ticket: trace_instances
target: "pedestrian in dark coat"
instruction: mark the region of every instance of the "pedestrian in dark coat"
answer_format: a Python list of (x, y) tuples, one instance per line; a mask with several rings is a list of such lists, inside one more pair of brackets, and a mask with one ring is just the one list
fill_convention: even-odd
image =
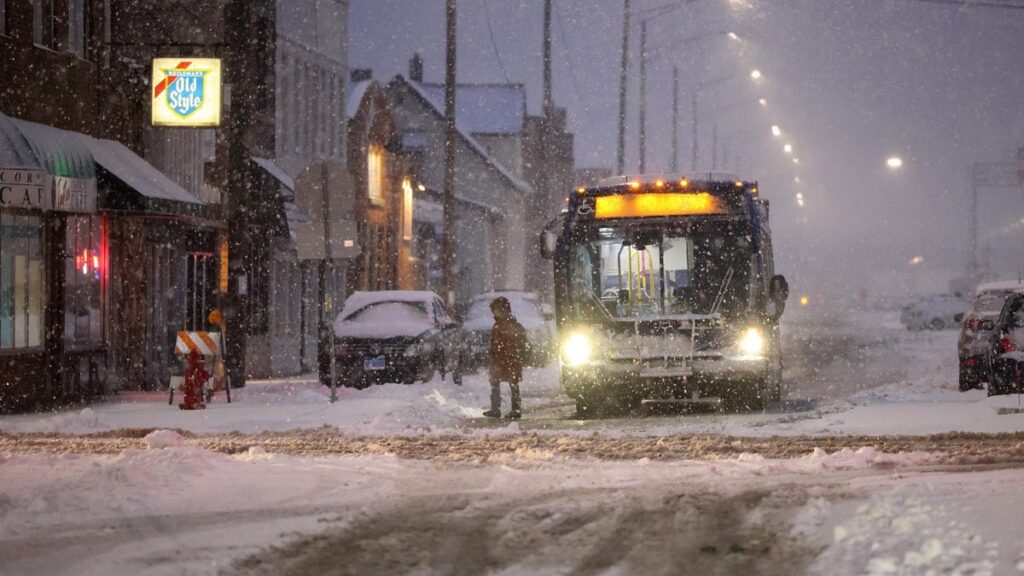
[(493, 299), (490, 307), (495, 320), (490, 339), (490, 362), (491, 408), (483, 414), (488, 417), (499, 418), (501, 402), (500, 383), (504, 381), (509, 383), (511, 390), (511, 411), (507, 414), (508, 418), (517, 419), (521, 418), (521, 399), (519, 385), (522, 379), (523, 366), (526, 358), (527, 348), (526, 331), (513, 315), (510, 302), (504, 296)]

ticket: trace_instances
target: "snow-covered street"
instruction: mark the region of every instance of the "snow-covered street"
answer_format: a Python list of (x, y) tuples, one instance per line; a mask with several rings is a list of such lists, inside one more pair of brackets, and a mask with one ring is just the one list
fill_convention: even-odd
[(811, 321), (797, 318), (787, 328), (788, 395), (783, 402), (757, 414), (630, 415), (604, 420), (574, 420), (571, 401), (559, 394), (554, 368), (530, 372), (525, 389), (525, 418), (515, 423), (483, 419), (487, 386), (484, 374), (468, 377), (463, 388), (436, 379), (428, 385), (384, 385), (361, 391), (344, 389), (336, 405), (309, 379), (251, 383), (227, 405), (220, 397), (205, 411), (184, 412), (171, 407), (163, 393), (133, 393), (62, 414), (0, 417), (0, 538), (1, 574), (131, 574), (488, 573), (917, 574), (1007, 574), (1024, 568), (1024, 519), (1013, 512), (1024, 505), (1023, 415), (1010, 413), (1018, 398), (956, 392), (955, 332), (906, 332), (885, 312)]

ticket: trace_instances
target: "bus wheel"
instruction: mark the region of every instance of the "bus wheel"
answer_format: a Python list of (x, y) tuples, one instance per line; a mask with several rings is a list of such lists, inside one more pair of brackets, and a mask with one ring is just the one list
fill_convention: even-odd
[(598, 417), (604, 412), (604, 404), (598, 395), (592, 393), (579, 396), (576, 399), (576, 413), (574, 417), (577, 419), (586, 419)]
[(725, 409), (730, 412), (750, 412), (761, 411), (765, 409), (768, 393), (766, 383), (762, 378), (752, 380), (736, 380), (724, 384), (721, 395)]

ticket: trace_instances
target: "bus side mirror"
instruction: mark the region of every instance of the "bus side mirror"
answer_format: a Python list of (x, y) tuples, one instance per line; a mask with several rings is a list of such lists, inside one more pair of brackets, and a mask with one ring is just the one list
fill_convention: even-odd
[(771, 280), (769, 286), (769, 298), (772, 309), (770, 316), (776, 320), (781, 317), (785, 307), (785, 303), (789, 295), (789, 286), (784, 276), (780, 275), (775, 275)]
[(541, 256), (545, 259), (553, 260), (557, 245), (558, 236), (564, 224), (565, 219), (565, 215), (561, 215), (545, 224), (540, 234), (538, 245)]

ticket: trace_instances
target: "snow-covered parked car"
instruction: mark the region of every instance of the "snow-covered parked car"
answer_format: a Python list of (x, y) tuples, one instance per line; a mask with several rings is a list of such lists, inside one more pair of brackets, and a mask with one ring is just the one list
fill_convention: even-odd
[(956, 316), (968, 310), (968, 303), (961, 297), (957, 295), (930, 295), (922, 298), (915, 302), (904, 307), (901, 312), (901, 323), (910, 330), (922, 330), (926, 329), (937, 330), (948, 329), (957, 326)]
[[(460, 352), (463, 344), (460, 326), (447, 312), (439, 296), (429, 291), (376, 291), (354, 293), (348, 297), (342, 310), (333, 323), (334, 341), (335, 374), (338, 385), (363, 388), (375, 383), (396, 382), (411, 384), (417, 381), (429, 381), (437, 371), (452, 374), (455, 384), (461, 384), (462, 371)], [(319, 367), (320, 382), (330, 385), (331, 364), (327, 354), (321, 356)], [(322, 344), (322, 349), (330, 351), (329, 334)]]
[(499, 296), (507, 298), (511, 305), (513, 314), (526, 330), (530, 353), (527, 364), (534, 366), (546, 366), (553, 357), (552, 347), (554, 338), (554, 329), (552, 325), (552, 313), (550, 307), (541, 302), (534, 293), (515, 291), (501, 291), (482, 294), (474, 298), (469, 307), (463, 327), (468, 345), (467, 364), (474, 368), (485, 366), (488, 361), (490, 345), (490, 333), (495, 321), (490, 310), (490, 303)]
[(1014, 292), (1008, 296), (1001, 310), (991, 337), (988, 357), (989, 375), (988, 396), (1022, 392), (1022, 370), (1024, 370), (1024, 293)]
[(988, 356), (991, 346), (992, 334), (1001, 311), (1006, 301), (1011, 294), (1024, 291), (1024, 282), (990, 282), (979, 285), (975, 291), (975, 296), (968, 311), (955, 318), (962, 324), (958, 343), (959, 373), (959, 390), (964, 391), (982, 388), (984, 382), (988, 380)]

